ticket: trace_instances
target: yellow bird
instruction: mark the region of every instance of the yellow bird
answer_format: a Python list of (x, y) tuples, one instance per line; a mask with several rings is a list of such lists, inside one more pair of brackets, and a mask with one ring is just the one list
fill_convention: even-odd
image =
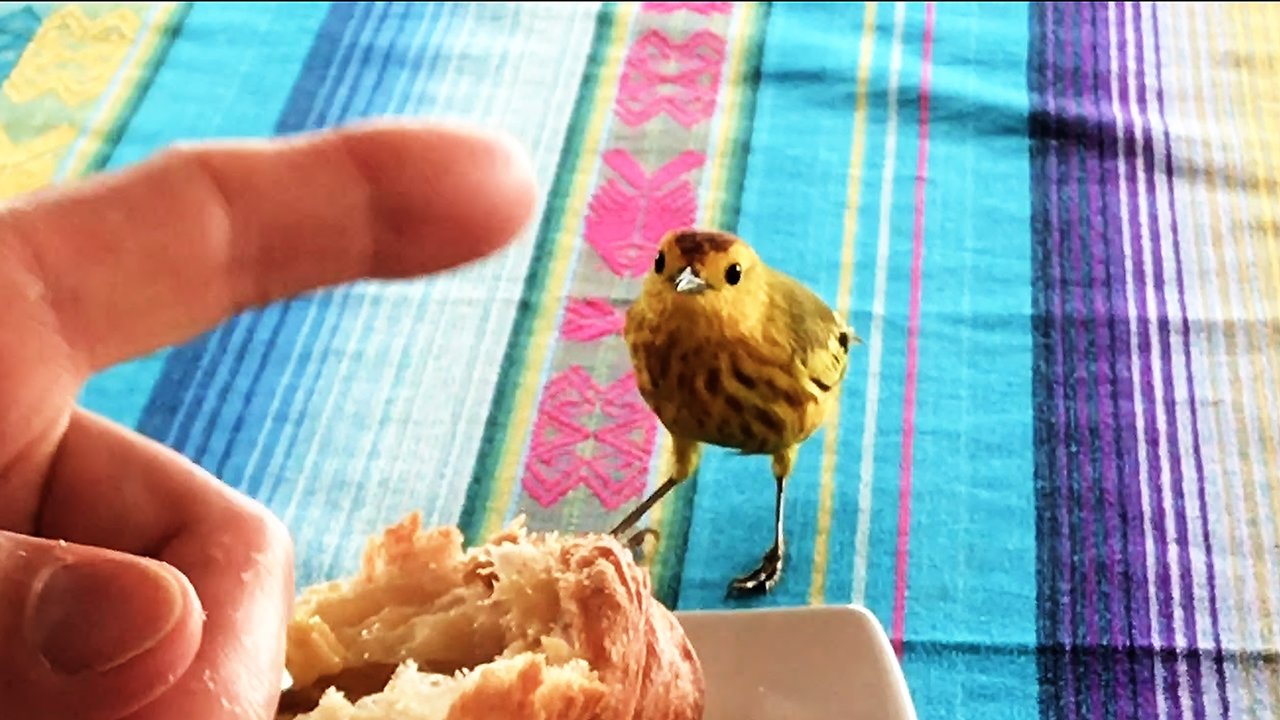
[(733, 449), (749, 455), (771, 455), (776, 484), (774, 538), (759, 567), (729, 583), (730, 596), (761, 594), (772, 589), (781, 575), (784, 551), (783, 510), (784, 487), (800, 446), (823, 424), (846, 372), (850, 347), (862, 341), (821, 298), (791, 277), (766, 265), (743, 239), (726, 232), (682, 228), (665, 234), (637, 299), (627, 311), (624, 333), (640, 393), (672, 438), (673, 474), (611, 531), (619, 535), (634, 525), (654, 504), (695, 471), (703, 443)]

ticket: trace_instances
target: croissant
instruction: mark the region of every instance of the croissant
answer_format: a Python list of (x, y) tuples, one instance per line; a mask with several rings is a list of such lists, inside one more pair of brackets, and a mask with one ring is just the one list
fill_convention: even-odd
[(649, 576), (611, 535), (530, 533), (519, 519), (478, 547), (463, 550), (463, 537), (456, 527), (423, 528), (416, 512), (368, 541), (358, 573), (352, 578), (317, 584), (300, 592), (287, 632), (286, 667), (293, 685), (282, 694), (277, 717), (289, 720), (701, 720), (704, 706), (704, 680), (698, 656), (674, 615), (652, 596)]

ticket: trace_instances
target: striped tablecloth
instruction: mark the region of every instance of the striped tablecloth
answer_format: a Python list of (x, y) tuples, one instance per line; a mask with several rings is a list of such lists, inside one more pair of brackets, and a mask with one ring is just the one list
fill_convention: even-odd
[[(296, 536), (300, 584), (351, 572), (366, 535), (416, 509), (431, 523), (459, 523), (474, 541), (522, 512), (536, 528), (605, 529), (660, 480), (668, 441), (638, 398), (618, 328), (663, 228), (689, 222), (735, 230), (847, 315), (863, 336), (832, 422), (802, 449), (787, 495), (787, 572), (767, 604), (863, 603), (881, 617), (895, 642), (922, 718), (1273, 718), (1280, 714), (1280, 401), (1280, 87), (1277, 7), (1206, 4), (690, 4), (7, 4), (0, 12), (0, 192), (4, 197), (134, 163), (179, 140), (284, 134), (385, 114), (458, 120), (511, 130), (531, 151), (544, 193), (536, 221), (508, 252), (444, 277), (333, 288), (241, 314), (189, 343), (107, 370), (86, 387), (83, 403), (176, 448), (280, 514)], [(752, 567), (769, 542), (773, 489), (767, 460), (709, 450), (698, 475), (649, 516), (664, 538), (651, 566), (660, 598), (678, 608), (724, 607), (727, 579)]]

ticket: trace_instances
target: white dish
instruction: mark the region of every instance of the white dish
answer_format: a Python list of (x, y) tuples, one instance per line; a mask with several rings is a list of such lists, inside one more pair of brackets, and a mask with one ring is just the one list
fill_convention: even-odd
[(900, 666), (882, 626), (870, 612), (858, 606), (822, 606), (814, 607), (756, 609), (733, 611), (683, 611), (675, 613), (700, 656), (706, 681), (706, 720), (917, 720)]

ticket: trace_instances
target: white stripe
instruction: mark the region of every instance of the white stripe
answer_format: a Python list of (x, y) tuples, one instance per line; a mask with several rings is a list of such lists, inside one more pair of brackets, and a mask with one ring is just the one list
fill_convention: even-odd
[[(1246, 510), (1247, 493), (1240, 447), (1245, 447), (1252, 457), (1259, 457), (1258, 438), (1262, 431), (1256, 415), (1256, 404), (1232, 397), (1227, 406), (1243, 411), (1245, 426), (1233, 423), (1236, 444), (1228, 446), (1229, 470), (1238, 505), (1232, 515), (1240, 521), (1242, 541), (1237, 551), (1244, 561), (1245, 596), (1236, 599), (1244, 607), (1252, 607), (1265, 589), (1258, 586), (1254, 568), (1265, 559), (1255, 556), (1254, 523), (1263, 523), (1265, 513), (1251, 513)], [(1222, 203), (1225, 214), (1228, 197), (1239, 217), (1229, 215), (1229, 224), (1225, 226), (1221, 244), (1223, 259), (1217, 275), (1228, 291), (1229, 305), (1223, 311), (1223, 319), (1245, 320), (1248, 316), (1240, 289), (1248, 280), (1240, 275), (1245, 271), (1236, 254), (1237, 244), (1229, 240), (1247, 232), (1247, 207), (1244, 196), (1221, 185), (1225, 197)], [(1246, 178), (1244, 155), (1249, 151), (1235, 132), (1230, 138), (1218, 128), (1210, 136), (1223, 139), (1219, 166), (1227, 177)], [(1251, 392), (1250, 381), (1253, 377), (1248, 362), (1248, 342), (1243, 333), (1237, 333), (1236, 347), (1222, 355), (1225, 372), (1236, 376), (1245, 395)], [(1230, 97), (1216, 98), (1211, 96), (1217, 91), (1219, 79), (1202, 74), (1202, 84), (1208, 94), (1207, 103), (1219, 110), (1220, 127), (1242, 128)], [(1244, 641), (1250, 648), (1262, 647), (1262, 623), (1267, 622), (1255, 613), (1244, 613), (1250, 619)], [(1264, 673), (1254, 675), (1260, 693), (1266, 693)], [(1206, 53), (1203, 62), (1213, 63)], [(1211, 27), (1221, 28), (1221, 24), (1216, 22)], [(1255, 488), (1260, 478), (1254, 478)]]
[[(324, 522), (300, 522), (297, 541), (302, 553), (331, 568), (339, 539), (353, 536), (349, 529), (351, 504), (358, 494), (368, 505), (388, 492), (389, 478), (368, 475), (352, 462), (355, 456), (367, 457), (374, 441), (405, 430), (394, 423), (389, 427), (377, 426), (377, 419), (394, 384), (396, 364), (419, 316), (418, 306), (432, 285), (430, 277), (410, 282), (360, 283), (361, 303), (357, 317), (341, 350), (338, 375), (328, 387), (327, 401), (307, 450), (296, 489), (290, 503), (291, 510), (307, 495), (307, 519), (323, 512)], [(387, 113), (403, 114), (406, 86), (403, 73), (387, 106)], [(466, 37), (470, 27), (465, 23), (457, 36), (447, 26), (433, 29), (441, 37)], [(459, 81), (450, 64), (441, 75), (449, 88)], [(428, 12), (419, 21), (418, 37), (434, 18)], [(394, 330), (389, 329), (388, 310), (394, 308), (399, 319)], [(341, 400), (341, 409), (331, 423), (329, 414), (335, 400)], [(368, 105), (353, 106), (352, 115), (362, 115), (372, 110)], [(367, 364), (353, 363), (359, 347), (360, 355), (373, 361)], [(406, 295), (410, 310), (404, 313), (398, 296)], [(321, 465), (314, 478), (309, 470), (316, 461)], [(396, 44), (387, 41), (386, 54), (390, 53)], [(474, 12), (464, 14), (465, 22), (472, 20)], [(352, 380), (348, 383), (341, 378), (349, 372)], [(304, 492), (311, 483), (316, 487), (311, 493)], [(373, 303), (371, 329), (368, 321)], [(363, 446), (363, 452), (350, 445)], [(349, 563), (353, 558), (338, 558)]]
[[(428, 364), (415, 391), (407, 396), (418, 398), (414, 418), (418, 408), (448, 417), (469, 413), (457, 426), (463, 431), (444, 444), (414, 443), (415, 451), (397, 451), (397, 468), (402, 462), (440, 477), (436, 487), (410, 479), (403, 483), (398, 507), (418, 507), (426, 504), (419, 499), (434, 498), (430, 520), (439, 523), (457, 523), (479, 451), (486, 414), (499, 379), (500, 365), (519, 304), (522, 282), (528, 271), (542, 207), (517, 245), (487, 263), (463, 269), (447, 279), (463, 292), (464, 301), (445, 303), (443, 309), (458, 326), (475, 326), (483, 341), (472, 345), (470, 355), (455, 362), (446, 354), (426, 353), (422, 359)], [(572, 113), (580, 76), (587, 61), (598, 4), (578, 4), (570, 20), (551, 7), (532, 5), (518, 17), (522, 24), (517, 36), (525, 43), (537, 43), (517, 56), (530, 58), (546, 55), (546, 61), (513, 62), (506, 68), (516, 74), (503, 84), (512, 90), (490, 94), (490, 100), (501, 95), (506, 102), (501, 109), (480, 113), (492, 122), (508, 125), (526, 115), (519, 109), (536, 105), (555, 111), (536, 115), (539, 124), (508, 127), (530, 148), (541, 188), (550, 188), (556, 175), (564, 132)], [(432, 386), (460, 384), (467, 386), (467, 394), (452, 396), (448, 407), (428, 406)], [(559, 49), (545, 40), (554, 32), (580, 41)], [(433, 342), (448, 342), (452, 335), (434, 334)], [(499, 295), (492, 293), (494, 287), (507, 291)], [(489, 296), (482, 306), (476, 296)]]
[[(1149, 618), (1153, 631), (1158, 626), (1159, 618), (1156, 609), (1161, 600), (1154, 597), (1156, 581), (1148, 492), (1149, 472), (1143, 441), (1145, 423), (1141, 410), (1144, 406), (1140, 379), (1134, 378), (1135, 435), (1139, 440), (1139, 450), (1137, 454), (1138, 478), (1143, 516), (1143, 531), (1147, 564), (1147, 587), (1137, 589), (1147, 593)], [(1128, 163), (1122, 150), (1118, 154), (1121, 231), (1127, 294), (1127, 317), (1137, 319), (1131, 250), (1130, 211), (1126, 192)], [(1128, 51), (1124, 66), (1130, 88), (1136, 88), (1132, 32), (1125, 17), (1122, 28), (1117, 28), (1115, 14), (1108, 11), (1108, 20), (1111, 33), (1110, 58), (1113, 75), (1122, 67), (1117, 49), (1120, 30), (1125, 33)], [(1111, 83), (1111, 101), (1115, 118), (1117, 137), (1124, 139), (1124, 114), (1120, 105), (1117, 83)], [(1137, 322), (1129, 322), (1130, 366), (1135, 371), (1142, 366), (1139, 356)], [(1140, 239), (1148, 241), (1144, 219), (1140, 215), (1145, 209), (1143, 202), (1138, 211), (1140, 222)], [(1167, 715), (1163, 693), (1157, 693), (1158, 716), (1163, 717)], [(1153, 659), (1153, 669), (1159, 687), (1163, 673), (1160, 663)], [(1135, 131), (1137, 157), (1141, 157), (1142, 145), (1141, 134)], [(1157, 636), (1137, 639), (1139, 643), (1146, 641), (1153, 645), (1157, 644)], [(1130, 118), (1136, 115), (1131, 96), (1127, 110)], [(1121, 12), (1127, 13), (1122, 5)]]
[(889, 247), (892, 231), (892, 211), (898, 132), (898, 96), (902, 61), (906, 3), (896, 3), (887, 93), (884, 161), (881, 178), (875, 282), (871, 316), (871, 327), (867, 339), (868, 359), (860, 473), (859, 499), (855, 543), (852, 590), (852, 603), (865, 604), (873, 482), (874, 483), (876, 433), (883, 349), (883, 327), (885, 313)]
[[(1174, 154), (1179, 154), (1178, 135), (1170, 129), (1191, 116), (1183, 107), (1187, 86), (1176, 79), (1175, 60), (1184, 51), (1166, 34), (1161, 60), (1164, 76), (1167, 123), (1163, 128), (1169, 135)], [(1183, 272), (1188, 292), (1185, 298), (1188, 317), (1199, 317), (1199, 289), (1192, 256), (1197, 245), (1197, 234), (1200, 229), (1194, 221), (1196, 216), (1186, 213), (1187, 194), (1183, 193), (1180, 198), (1176, 196), (1168, 198), (1180, 222), (1178, 245), (1187, 250), (1183, 255)], [(1198, 481), (1194, 465), (1194, 438), (1183, 422), (1179, 424), (1180, 437), (1191, 438), (1181, 446), (1184, 478), (1184, 502), (1192, 544), (1203, 547), (1200, 520), (1209, 509), (1200, 506), (1197, 493)], [(1192, 551), (1192, 562), (1195, 596), (1201, 600), (1197, 607), (1207, 607), (1207, 591), (1206, 565), (1197, 553)], [(1215, 671), (1211, 661), (1202, 666), (1203, 682), (1198, 694), (1212, 707), (1217, 705)], [(1213, 413), (1201, 411), (1199, 418), (1200, 440), (1207, 451), (1215, 433)], [(1196, 643), (1202, 648), (1212, 644), (1212, 629), (1208, 612), (1200, 611)], [(1177, 298), (1177, 270), (1170, 256), (1165, 256), (1166, 297)], [(1199, 399), (1212, 395), (1212, 385), (1196, 355), (1197, 370), (1192, 375), (1203, 378), (1198, 387)], [(1171, 341), (1176, 349), (1189, 342), (1191, 338), (1183, 336), (1180, 325), (1171, 322)], [(1179, 352), (1173, 350), (1175, 382), (1188, 382)], [(1158, 142), (1159, 149), (1157, 163), (1158, 172), (1163, 172), (1164, 147)], [(1185, 389), (1178, 399), (1179, 407), (1185, 407), (1187, 397)], [(1166, 17), (1160, 28), (1165, 31), (1168, 21)], [(1209, 473), (1209, 461), (1205, 458), (1205, 471)], [(1154, 98), (1149, 98), (1149, 104), (1155, 108)], [(1178, 413), (1185, 422), (1186, 413)], [(1183, 712), (1191, 712), (1184, 704)], [(1214, 711), (1206, 707), (1211, 717)]]
[[(323, 522), (301, 522), (297, 541), (304, 554), (323, 567), (322, 574), (332, 572), (335, 561), (349, 566), (356, 558), (339, 556), (335, 549), (345, 538), (367, 536), (374, 528), (352, 533), (351, 505), (357, 496), (364, 500), (366, 509), (389, 492), (392, 479), (368, 473), (364, 467), (353, 462), (355, 455), (366, 459), (376, 439), (385, 441), (406, 430), (397, 422), (387, 426), (377, 425), (381, 410), (394, 386), (397, 362), (419, 316), (420, 303), (431, 294), (432, 278), (386, 284), (363, 284), (361, 310), (341, 353), (340, 372), (351, 366), (352, 383), (344, 385), (340, 375), (328, 389), (328, 401), (342, 397), (342, 409), (330, 424), (327, 410), (322, 413), (308, 450), (291, 505), (298, 503), (306, 485), (314, 480), (306, 468), (320, 456), (321, 467), (314, 481), (316, 488), (307, 501), (307, 518), (323, 513)], [(404, 71), (386, 108), (390, 114), (404, 114), (405, 93), (408, 89)], [(441, 74), (448, 89), (458, 81), (451, 63)], [(418, 36), (436, 19), (429, 13), (420, 18)], [(370, 300), (377, 304), (371, 328), (365, 328)], [(450, 23), (432, 29), (443, 38), (453, 35)], [(363, 356), (372, 360), (369, 364), (351, 363), (359, 346)], [(393, 331), (387, 313), (393, 308), (398, 321)], [(354, 115), (371, 111), (368, 105), (355, 108)], [(405, 312), (398, 296), (405, 296), (409, 309)], [(469, 26), (464, 23), (460, 36), (467, 36)], [(357, 393), (354, 388), (368, 388), (367, 392)], [(468, 12), (464, 17), (469, 21), (475, 13)], [(424, 70), (419, 76), (435, 74)], [(388, 41), (388, 53), (395, 44)], [(348, 446), (358, 444), (362, 451)]]
[[(512, 297), (492, 297), (482, 302), (475, 291), (487, 284), (486, 274), (509, 279), (500, 286), (519, 289), (529, 268), (531, 253), (507, 253), (443, 279), (449, 291), (441, 316), (449, 326), (473, 326), (484, 341), (469, 345), (467, 356), (458, 362), (431, 367), (447, 356), (434, 352), (427, 354), (428, 370), (422, 374), (421, 391), (429, 397), (427, 388), (441, 383), (466, 389), (463, 394), (452, 394), (452, 409), (445, 410), (450, 417), (465, 412), (478, 415), (467, 422), (476, 445), (455, 441), (441, 444), (420, 461), (438, 472), (439, 487), (427, 488), (418, 483), (404, 483), (399, 495), (401, 506), (412, 502), (414, 507), (430, 505), (429, 522), (443, 525), (460, 513), (472, 470), (458, 471), (464, 447), (472, 462), (481, 438), (489, 403), (476, 403), (475, 394), (482, 386), (492, 391), (499, 376), (501, 362), (514, 319), (496, 322), (496, 304), (514, 310), (520, 298), (518, 289)], [(542, 9), (531, 5), (505, 14), (501, 32), (485, 32), (485, 36), (509, 38), (501, 54), (493, 52), (494, 66), (475, 72), (459, 72), (460, 77), (495, 77), (501, 72), (500, 88), (546, 88), (549, 84), (521, 82), (526, 65), (542, 65), (521, 60), (535, 56), (528, 48), (537, 38), (536, 17)], [(510, 110), (521, 97), (518, 91), (485, 94), (480, 108), (468, 108), (466, 118), (485, 126), (503, 123), (503, 119), (520, 113)], [(547, 126), (533, 126), (520, 133), (521, 142), (537, 154), (545, 144), (546, 132), (541, 133), (542, 142), (530, 142)], [(538, 167), (540, 185), (548, 188), (555, 171), (552, 165)], [(522, 239), (529, 243), (536, 242), (536, 224), (531, 223)], [(453, 336), (437, 332), (433, 342), (449, 344)], [(569, 108), (561, 108), (564, 126), (568, 123)]]
[[(1248, 613), (1240, 613), (1241, 602), (1252, 594), (1252, 573), (1247, 572), (1249, 539), (1238, 456), (1233, 450), (1238, 443), (1237, 428), (1231, 415), (1232, 393), (1229, 376), (1235, 372), (1223, 361), (1229, 357), (1222, 321), (1235, 310), (1222, 307), (1220, 299), (1210, 296), (1203, 314), (1209, 346), (1202, 361), (1207, 365), (1206, 377), (1215, 377), (1218, 391), (1213, 404), (1220, 407), (1215, 437), (1206, 439), (1206, 446), (1216, 449), (1215, 457), (1205, 456), (1206, 474), (1218, 477), (1217, 488), (1221, 496), (1215, 516), (1222, 524), (1233, 523), (1235, 535), (1240, 540), (1238, 548), (1229, 547), (1221, 533), (1215, 540), (1215, 561), (1218, 567), (1226, 567), (1227, 573), (1217, 584), (1223, 642), (1225, 647), (1244, 648), (1252, 646), (1254, 631)], [(1212, 184), (1204, 182), (1201, 197), (1202, 203), (1211, 193), (1216, 196), (1222, 237), (1207, 236), (1194, 256), (1207, 287), (1231, 286), (1235, 281), (1228, 278), (1230, 267), (1219, 267), (1214, 249), (1219, 240), (1229, 237), (1236, 231), (1228, 207), (1228, 193), (1219, 177)], [(1211, 67), (1207, 40), (1214, 34), (1202, 5), (1188, 5), (1189, 22), (1202, 29), (1198, 55), (1188, 63), (1192, 76), (1189, 82), (1202, 89), (1204, 107), (1221, 109), (1220, 100), (1215, 96), (1217, 80), (1205, 72)], [(1225, 146), (1227, 136), (1216, 127), (1220, 116), (1210, 117), (1211, 127), (1199, 127), (1195, 137), (1208, 144), (1210, 157), (1199, 162), (1220, 172), (1231, 172), (1233, 163)], [(1235, 707), (1241, 707), (1244, 684), (1240, 675), (1241, 665), (1229, 662), (1227, 671), (1236, 692), (1231, 699)], [(1191, 45), (1189, 24), (1180, 24), (1184, 43)], [(1233, 591), (1236, 584), (1240, 585), (1242, 596)]]
[[(1215, 573), (1213, 587), (1219, 608), (1219, 633), (1223, 645), (1229, 646), (1236, 616), (1224, 610), (1233, 595), (1225, 580), (1236, 575), (1236, 566), (1219, 519), (1226, 517), (1224, 480), (1221, 472), (1224, 422), (1218, 401), (1228, 383), (1216, 373), (1208, 357), (1222, 357), (1222, 329), (1204, 298), (1203, 280), (1213, 281), (1218, 275), (1203, 266), (1202, 252), (1212, 252), (1212, 227), (1199, 221), (1210, 204), (1210, 188), (1206, 182), (1190, 182), (1176, 201), (1183, 254), (1188, 316), (1204, 326), (1203, 350), (1193, 351), (1193, 377), (1199, 380), (1196, 397), (1207, 503), (1201, 506), (1192, 483), (1187, 490), (1188, 519), (1199, 525), (1202, 518), (1210, 518), (1210, 551)], [(1160, 23), (1167, 47), (1163, 56), (1164, 62), (1167, 109), (1170, 121), (1186, 127), (1171, 134), (1173, 155), (1193, 160), (1197, 168), (1207, 168), (1214, 161), (1205, 157), (1204, 146), (1216, 133), (1198, 123), (1202, 109), (1192, 95), (1193, 83), (1204, 83), (1191, 75), (1197, 59), (1190, 58), (1189, 28), (1194, 10), (1188, 6), (1187, 14), (1171, 17), (1171, 13), (1184, 13), (1180, 8), (1171, 8)], [(1221, 702), (1216, 690), (1216, 669), (1210, 661), (1203, 668), (1205, 681), (1202, 690), (1207, 716), (1221, 715)], [(1199, 633), (1198, 646), (1207, 647), (1212, 641), (1211, 616), (1206, 613)], [(1238, 665), (1224, 664), (1229, 689), (1239, 687)], [(1181, 147), (1179, 137), (1187, 137), (1187, 147)], [(1208, 588), (1196, 588), (1202, 598)], [(1197, 561), (1197, 570), (1205, 563)]]
[[(451, 314), (477, 312), (475, 300), (459, 296), (459, 274), (451, 273), (415, 282), (414, 291), (419, 298), (430, 287), (430, 302), (425, 312), (419, 312), (417, 300), (411, 313), (397, 314), (398, 322), (393, 334), (403, 337), (413, 336), (417, 341), (410, 353), (411, 362), (408, 377), (418, 377), (418, 382), (401, 386), (392, 416), (407, 415), (415, 418), (419, 409), (441, 410), (431, 406), (432, 394), (423, 388), (456, 385), (443, 380), (444, 374), (431, 366), (433, 361), (455, 362), (454, 370), (472, 373), (457, 384), (469, 389), (478, 384), (475, 365), (450, 353), (448, 345), (455, 336), (441, 328), (478, 325), (477, 318), (450, 318)], [(421, 426), (412, 421), (387, 426), (381, 442), (383, 462), (374, 464), (372, 472), (355, 474), (368, 475), (380, 494), (352, 519), (358, 530), (342, 530), (346, 536), (363, 536), (392, 520), (388, 513), (398, 516), (412, 508), (423, 511), (425, 524), (438, 525), (444, 485), (452, 480), (438, 460), (430, 464), (413, 464), (417, 476), (401, 477), (408, 442), (439, 450), (457, 447), (456, 432), (440, 433), (439, 442), (427, 442), (428, 437), (408, 437)], [(450, 53), (446, 67), (437, 75), (448, 79), (440, 87), (438, 104), (453, 116), (488, 125), (492, 110), (453, 112), (463, 101), (477, 98), (467, 94), (466, 79), (475, 77), (496, 78), (495, 87), (510, 88), (511, 57), (522, 57), (521, 47), (509, 45), (501, 53), (490, 54), (488, 67), (457, 67), (466, 62), (462, 53)], [(458, 37), (492, 37), (493, 29), (474, 29), (475, 22), (486, 23), (481, 14), (490, 8), (477, 8), (477, 12), (468, 13), (459, 32), (449, 34)], [(507, 23), (498, 35), (505, 38), (523, 38), (518, 26), (524, 13), (514, 9), (503, 16)], [(396, 386), (393, 357), (387, 373), (377, 381), (385, 398)], [(329, 568), (346, 559), (332, 552), (332, 542), (323, 554), (329, 561)], [(479, 97), (488, 105), (497, 99), (502, 93), (486, 93)], [(425, 110), (412, 104), (403, 110), (412, 116)], [(458, 428), (468, 424), (455, 417), (444, 420)], [(419, 317), (431, 317), (431, 327), (419, 327)], [(366, 432), (366, 461), (374, 435)], [(419, 500), (409, 504), (410, 493), (419, 491)], [(398, 501), (388, 510), (388, 503), (393, 495)], [(477, 348), (476, 342), (458, 347)], [(412, 96), (421, 99), (425, 92), (417, 92)], [(349, 512), (350, 495), (344, 513)], [(423, 79), (434, 73), (422, 72)], [(440, 429), (441, 423), (430, 423)]]
[[(1135, 70), (1145, 77), (1144, 93), (1152, 137), (1152, 175), (1157, 226), (1157, 233), (1152, 242), (1162, 244), (1160, 268), (1162, 273), (1165, 314), (1169, 320), (1170, 372), (1168, 379), (1176, 408), (1185, 408), (1188, 396), (1179, 347), (1182, 342), (1179, 320), (1179, 293), (1176, 282), (1177, 276), (1172, 257), (1177, 250), (1170, 219), (1170, 199), (1164, 171), (1166, 152), (1162, 140), (1165, 129), (1156, 94), (1157, 77), (1155, 68), (1159, 60), (1155, 46), (1151, 12), (1144, 13), (1138, 5), (1139, 40), (1143, 50), (1144, 66)], [(1155, 374), (1159, 379), (1154, 382), (1161, 465), (1166, 469), (1159, 487), (1167, 534), (1164, 551), (1169, 569), (1172, 596), (1167, 602), (1173, 610), (1173, 635), (1176, 648), (1187, 647), (1186, 618), (1182, 600), (1186, 593), (1193, 593), (1193, 588), (1182, 588), (1180, 546), (1185, 543), (1191, 551), (1196, 546), (1194, 528), (1188, 525), (1188, 537), (1182, 539), (1174, 508), (1172, 478), (1174, 463), (1179, 463), (1184, 491), (1198, 482), (1186, 448), (1195, 441), (1190, 437), (1189, 412), (1177, 413), (1173, 421), (1183, 454), (1178, 458), (1171, 457), (1172, 447), (1168, 440), (1169, 422), (1164, 406), (1165, 378), (1159, 328), (1160, 309), (1155, 304), (1155, 272), (1149, 272), (1148, 292), (1152, 305), (1150, 320)], [(1181, 714), (1188, 718), (1192, 713), (1187, 662), (1178, 662)], [(1147, 245), (1148, 268), (1155, 269), (1154, 250)], [(1203, 696), (1203, 687), (1196, 692), (1197, 699)]]

